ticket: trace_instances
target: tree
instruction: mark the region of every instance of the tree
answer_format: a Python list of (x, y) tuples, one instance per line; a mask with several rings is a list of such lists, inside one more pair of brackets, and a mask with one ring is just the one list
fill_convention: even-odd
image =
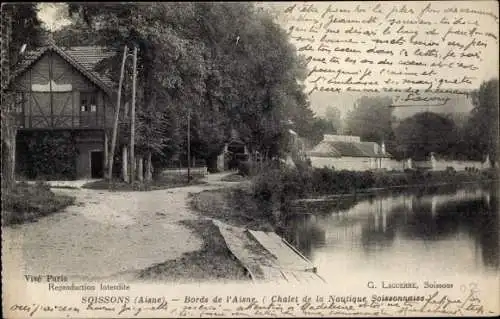
[(473, 155), (469, 146), (469, 138), (467, 132), (467, 126), (470, 119), (470, 114), (468, 113), (454, 112), (456, 113), (450, 113), (443, 115), (448, 119), (454, 123), (455, 130), (454, 135), (454, 142), (450, 147), (449, 153), (452, 158), (458, 160), (468, 160), (477, 158)]
[(332, 106), (328, 106), (326, 110), (325, 115), (326, 119), (330, 122), (333, 128), (333, 132), (331, 133), (338, 133), (342, 131), (342, 126), (341, 115), (340, 110), (336, 107)]
[(324, 134), (335, 134), (336, 132), (335, 128), (332, 123), (332, 122), (326, 119), (322, 118), (315, 118), (313, 123), (312, 125), (312, 129), (313, 133), (309, 135), (309, 143), (310, 141), (312, 147), (317, 144), (323, 140), (324, 136)]
[(2, 29), (2, 72), (1, 95), (1, 128), (2, 150), (2, 188), (9, 189), (13, 187), (15, 183), (16, 142), (17, 128), (15, 109), (15, 95), (7, 90), (10, 79), (10, 75), (13, 71), (19, 58), (20, 48), (24, 45), (31, 45), (36, 44), (41, 32), (40, 22), (37, 19), (37, 11), (36, 4), (30, 3), (3, 4), (1, 21)]
[(478, 159), (484, 159), (485, 154), (489, 156), (492, 166), (497, 162), (499, 137), (499, 97), (498, 93), (499, 87), (499, 79), (492, 79), (481, 84), (479, 88), (472, 93), (472, 101), (474, 108), (471, 112), (469, 120), (466, 125), (464, 134), (468, 142), (468, 148), (472, 154), (470, 155)]
[[(107, 4), (70, 4), (70, 10), (87, 23), (88, 28), (98, 35), (98, 43), (120, 47), (126, 44), (139, 45), (139, 82), (144, 99), (141, 107), (155, 105), (149, 109), (173, 115), (167, 118), (171, 128), (175, 126), (180, 138), (175, 140), (171, 139), (172, 149), (181, 148), (186, 139), (184, 126), (187, 107), (191, 109), (193, 115), (192, 120), (193, 154), (212, 163), (220, 151), (232, 128), (237, 129), (249, 148), (271, 156), (279, 154), (286, 126), (282, 123), (289, 120), (295, 123), (300, 135), (309, 133), (313, 117), (307, 98), (297, 80), (305, 78), (305, 65), (297, 56), (294, 47), (289, 43), (287, 34), (267, 14), (257, 12), (251, 3), (189, 3)], [(116, 75), (120, 60), (115, 57), (103, 63), (103, 70)], [(155, 95), (164, 95), (163, 104), (151, 103)]]
[(411, 158), (415, 160), (425, 160), (433, 153), (445, 156), (449, 156), (456, 138), (455, 133), (455, 126), (453, 122), (445, 116), (430, 112), (417, 113), (417, 114), (402, 121), (395, 129), (395, 139), (400, 151), (403, 153), (405, 158)]
[(357, 100), (356, 106), (347, 114), (345, 122), (345, 134), (360, 136), (362, 140), (375, 142), (379, 143), (383, 141), (387, 141), (391, 134), (392, 130), (391, 124), (392, 116), (392, 110), (390, 106), (393, 100), (389, 97), (370, 97), (364, 96)]

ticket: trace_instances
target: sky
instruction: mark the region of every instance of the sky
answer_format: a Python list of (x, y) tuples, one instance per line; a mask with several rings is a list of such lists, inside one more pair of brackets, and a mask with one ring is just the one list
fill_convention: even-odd
[[(327, 43), (329, 49), (346, 48), (359, 49), (362, 53), (374, 47), (373, 38), (390, 39), (381, 31), (389, 26), (393, 36), (396, 29), (402, 26), (404, 32), (412, 30), (413, 24), (398, 24), (398, 21), (417, 20), (419, 16), (424, 20), (429, 21), (429, 25), (418, 25), (416, 30), (419, 34), (415, 39), (424, 42), (436, 42), (435, 47), (437, 52), (436, 57), (427, 56), (417, 57), (411, 55), (414, 49), (419, 48), (424, 52), (423, 46), (412, 45), (404, 33), (406, 43), (402, 46), (386, 44), (374, 45), (379, 50), (407, 49), (414, 60), (423, 61), (429, 64), (443, 57), (451, 48), (458, 52), (455, 47), (450, 46), (449, 41), (468, 41), (474, 38), (476, 43), (480, 41), (487, 44), (486, 48), (480, 46), (480, 61), (458, 57), (453, 61), (466, 63), (471, 60), (479, 69), (474, 71), (455, 68), (449, 71), (444, 68), (435, 69), (438, 74), (433, 77), (436, 82), (441, 78), (450, 79), (463, 76), (474, 77), (469, 83), (459, 84), (448, 84), (448, 87), (463, 90), (477, 89), (481, 82), (498, 76), (499, 63), (498, 42), (498, 27), (498, 2), (490, 1), (474, 1), (471, 7), (472, 1), (392, 2), (341, 2), (260, 2), (258, 5), (272, 12), (276, 20), (289, 34), (291, 41), (302, 55), (313, 59), (308, 65), (310, 70), (315, 67), (336, 70), (340, 68), (352, 72), (360, 70), (360, 64), (341, 63), (346, 59), (361, 56), (348, 52), (319, 51), (319, 47)], [(353, 107), (357, 98), (371, 93), (350, 92), (334, 93), (316, 91), (310, 95), (311, 107), (316, 114), (322, 116), (329, 105), (339, 108), (343, 115)], [(427, 107), (402, 107), (393, 109), (396, 117), (406, 117), (418, 112), (429, 110), (445, 113), (454, 112), (469, 112), (473, 107), (470, 100), (464, 96), (453, 94), (447, 105)], [(448, 33), (448, 31), (470, 31), (475, 26), (481, 35), (470, 36)], [(358, 44), (332, 43), (320, 40), (325, 37), (335, 41), (353, 39)], [(371, 15), (377, 17), (378, 21), (374, 24), (345, 22), (349, 20), (367, 21)], [(320, 79), (318, 75), (309, 77), (306, 81), (307, 91), (315, 85), (314, 80)], [(375, 74), (387, 66), (371, 65), (370, 68)], [(352, 26), (364, 34), (345, 34)], [(328, 58), (333, 55), (340, 57), (340, 63), (331, 63)], [(389, 56), (388, 61), (396, 62), (402, 54), (395, 53), (393, 57)], [(374, 79), (381, 82), (392, 77), (382, 75)], [(377, 15), (373, 14), (378, 5), (384, 13)], [(427, 35), (426, 30), (436, 29), (436, 35)], [(450, 20), (450, 24), (440, 23), (443, 16)], [(412, 72), (416, 67), (407, 66), (403, 71)], [(325, 28), (341, 32), (329, 35)], [(454, 17), (464, 17), (463, 21), (454, 21)], [(473, 46), (465, 53), (477, 52)], [(349, 13), (337, 11), (341, 9), (349, 9)], [(488, 32), (492, 32), (492, 37), (483, 36)], [(422, 75), (414, 80), (426, 80)], [(363, 54), (362, 58), (374, 56), (369, 54)], [(446, 11), (455, 7), (458, 12)], [(310, 43), (313, 50), (306, 50)], [(310, 30), (320, 31), (313, 34)], [(359, 5), (361, 10), (354, 10)], [(463, 27), (460, 22), (467, 22)], [(385, 94), (391, 97), (395, 94)], [(321, 62), (314, 62), (322, 58)], [(401, 85), (405, 89), (408, 85)], [(445, 41), (441, 39), (446, 35)]]
[(38, 19), (43, 22), (45, 28), (51, 31), (55, 31), (71, 23), (71, 22), (67, 17), (67, 5), (64, 3), (53, 3), (46, 2), (38, 4)]

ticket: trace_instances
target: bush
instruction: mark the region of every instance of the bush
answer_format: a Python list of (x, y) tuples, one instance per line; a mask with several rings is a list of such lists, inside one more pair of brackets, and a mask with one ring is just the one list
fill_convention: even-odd
[(46, 179), (59, 179), (64, 180), (76, 178), (76, 160), (79, 153), (76, 144), (76, 133), (64, 131), (49, 131), (45, 132), (20, 132), (18, 138), (18, 154), (23, 154), (26, 156), (18, 156), (17, 173), (30, 179), (35, 179), (39, 178)]
[(253, 181), (253, 193), (255, 198), (262, 201), (266, 202), (270, 202), (277, 201), (281, 197), (282, 189), (283, 185), (281, 179), (281, 171), (278, 169), (273, 169), (264, 174), (260, 174), (255, 177)]
[(449, 166), (447, 167), (446, 168), (445, 172), (450, 175), (455, 175), (456, 173), (456, 172), (455, 168)]
[(208, 167), (207, 169), (209, 173), (214, 174), (214, 173), (218, 173), (221, 171), (216, 167)]
[(251, 172), (252, 165), (250, 161), (242, 161), (238, 162), (238, 174), (242, 176), (249, 176)]
[(205, 175), (192, 173), (190, 176), (190, 182), (188, 183), (187, 175), (183, 174), (179, 175), (175, 174), (163, 174), (158, 175), (149, 182), (144, 181), (142, 182), (136, 180), (132, 183), (126, 183), (122, 180), (118, 178), (111, 181), (111, 183), (106, 179), (90, 182), (83, 185), (82, 188), (98, 190), (121, 191), (149, 191), (181, 187), (200, 184), (204, 184), (203, 179)]
[(50, 190), (50, 186), (43, 182), (38, 182), (34, 185), (30, 185), (26, 183), (18, 183), (12, 190), (2, 192), (3, 201), (2, 218), (2, 223), (5, 225), (21, 223), (34, 220), (39, 217), (45, 216), (57, 212), (74, 203), (74, 197), (56, 194)]

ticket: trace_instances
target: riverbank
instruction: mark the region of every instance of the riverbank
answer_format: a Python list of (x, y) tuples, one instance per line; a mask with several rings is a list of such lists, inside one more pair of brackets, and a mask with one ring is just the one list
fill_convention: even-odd
[(240, 263), (233, 257), (218, 229), (209, 219), (201, 219), (199, 220), (187, 220), (179, 222), (198, 235), (204, 241), (201, 249), (192, 252), (184, 253), (181, 257), (154, 265), (139, 272), (138, 279), (145, 280), (179, 282), (197, 282), (210, 280), (233, 281), (248, 281), (249, 279)]
[(232, 189), (220, 189), (201, 192), (192, 196), (190, 201), (191, 207), (203, 215), (219, 219), (231, 225), (259, 230), (279, 232), (294, 207), (302, 201), (329, 201), (327, 208), (347, 209), (361, 197), (368, 197), (388, 193), (399, 193), (411, 190), (416, 190), (423, 193), (432, 193), (439, 189), (448, 188), (452, 190), (461, 185), (469, 183), (484, 184), (496, 180), (499, 174), (494, 170), (474, 171), (448, 171), (434, 172), (430, 171), (382, 172), (370, 172), (336, 171), (329, 169), (292, 169), (281, 167), (259, 172), (251, 178), (251, 182)]

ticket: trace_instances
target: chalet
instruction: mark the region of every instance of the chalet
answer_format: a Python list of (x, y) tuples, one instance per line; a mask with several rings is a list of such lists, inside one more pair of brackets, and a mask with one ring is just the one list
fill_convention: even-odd
[(399, 162), (392, 160), (392, 156), (385, 151), (385, 147), (373, 142), (362, 142), (359, 137), (355, 136), (337, 135), (324, 135), (324, 139), (310, 151), (307, 154), (311, 161), (313, 167), (321, 168), (325, 167), (332, 168), (339, 170), (346, 170), (361, 171), (377, 169), (394, 169), (402, 165)]
[[(64, 159), (63, 167), (71, 167), (74, 173), (72, 178), (98, 178), (103, 177), (108, 155), (109, 130), (113, 124), (115, 84), (109, 77), (96, 71), (97, 64), (103, 60), (114, 55), (114, 52), (96, 46), (62, 48), (50, 42), (45, 46), (25, 53), (11, 78), (8, 90), (15, 93), (18, 122), (18, 141), (16, 167), (26, 167), (34, 155), (19, 143), (22, 138), (28, 144), (30, 138), (46, 133), (60, 133), (66, 138), (71, 138), (70, 143), (76, 151), (72, 156)], [(50, 162), (54, 152), (45, 150), (45, 160)], [(40, 175), (32, 171), (33, 176)]]

